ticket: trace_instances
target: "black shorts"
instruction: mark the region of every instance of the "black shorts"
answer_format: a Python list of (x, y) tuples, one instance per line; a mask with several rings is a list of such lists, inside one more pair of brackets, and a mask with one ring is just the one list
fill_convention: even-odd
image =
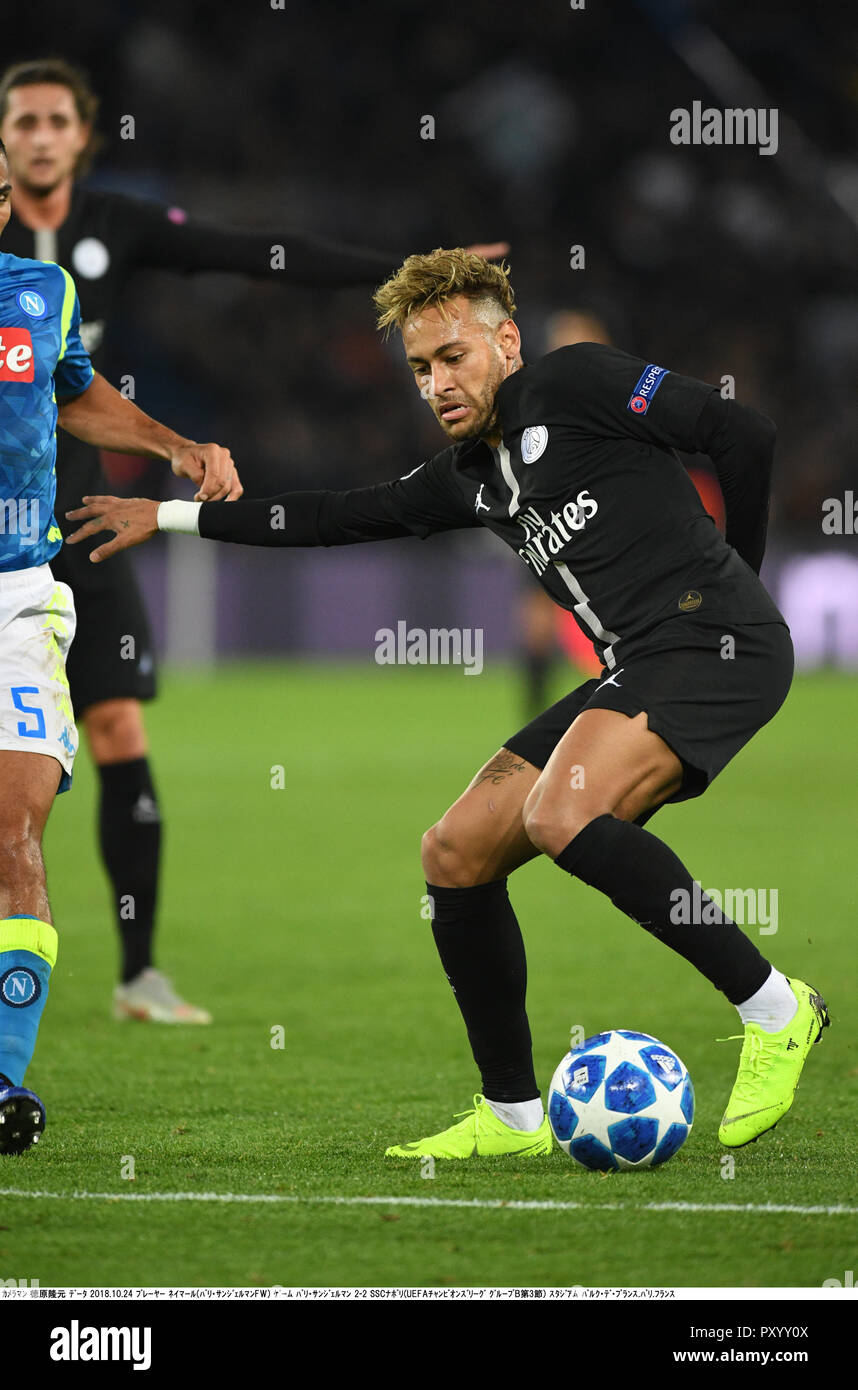
[[(643, 648), (612, 672), (604, 670), (599, 677), (586, 681), (506, 741), (504, 746), (538, 768), (543, 768), (566, 731), (584, 708), (612, 709), (632, 717), (646, 711), (649, 727), (665, 741), (682, 761), (684, 772), (682, 786), (668, 801), (676, 802), (699, 796), (754, 734), (774, 716), (788, 694), (794, 667), (793, 647), (787, 625), (777, 622), (737, 625), (711, 619), (682, 624), (675, 643)], [(734, 638), (732, 656), (730, 644), (723, 639)], [(658, 642), (665, 642), (663, 627)]]
[[(156, 692), (156, 677), (152, 639), (145, 607), (128, 557), (122, 553), (94, 566), (88, 559), (90, 545), (86, 542), (78, 546), (64, 546), (51, 561), (51, 570), (55, 577), (72, 587), (78, 623), (66, 665), (74, 713), (77, 718), (90, 706), (104, 700), (127, 697), (143, 700), (152, 699)], [(106, 537), (100, 536), (94, 543), (103, 543)]]
[[(156, 676), (152, 636), (146, 612), (129, 556), (122, 553), (94, 566), (89, 559), (90, 551), (110, 538), (106, 533), (74, 546), (64, 545), (50, 563), (53, 576), (72, 587), (77, 618), (76, 632), (67, 660), (66, 667), (75, 716), (79, 717), (93, 703), (116, 698), (152, 699), (156, 692)], [(66, 440), (59, 466), (56, 517), (64, 536), (74, 532), (80, 523), (66, 522), (64, 510), (79, 506), (84, 493), (97, 494), (112, 491), (100, 471), (96, 450), (69, 448)]]

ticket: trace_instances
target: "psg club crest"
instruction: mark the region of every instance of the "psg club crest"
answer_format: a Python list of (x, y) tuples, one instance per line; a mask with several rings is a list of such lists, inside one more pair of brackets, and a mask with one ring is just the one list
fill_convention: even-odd
[(96, 237), (89, 236), (81, 239), (74, 247), (71, 254), (72, 266), (76, 273), (86, 279), (99, 279), (106, 273), (110, 263), (110, 254), (104, 243)]
[(532, 464), (544, 453), (548, 440), (548, 430), (546, 426), (538, 425), (524, 428), (521, 440), (521, 456), (524, 464)]

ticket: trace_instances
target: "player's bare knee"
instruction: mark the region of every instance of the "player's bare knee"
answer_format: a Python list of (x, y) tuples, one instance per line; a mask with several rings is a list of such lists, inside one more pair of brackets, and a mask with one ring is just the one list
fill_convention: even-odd
[(137, 701), (129, 699), (102, 701), (89, 707), (85, 712), (82, 719), (94, 759), (100, 763), (130, 760), (145, 755), (145, 735), (140, 707)]
[(424, 834), (422, 842), (422, 864), (426, 881), (438, 886), (457, 887), (473, 886), (478, 880), (478, 871), (461, 840), (444, 818)]
[(86, 710), (83, 717), (88, 733), (104, 738), (114, 738), (137, 728), (137, 721), (134, 713), (126, 707), (125, 702), (110, 701), (93, 705)]
[(524, 820), (525, 830), (529, 839), (536, 849), (551, 858), (556, 858), (588, 821), (577, 817), (566, 817), (559, 813), (554, 813), (543, 807), (539, 807), (528, 815)]
[(454, 839), (443, 819), (431, 827), (423, 836), (421, 847), (421, 855), (423, 871), (427, 881), (440, 886), (458, 886), (457, 878), (460, 867), (459, 858)]
[(536, 849), (554, 859), (586, 825), (609, 808), (573, 797), (562, 800), (552, 793), (541, 791), (537, 784), (524, 806), (523, 821), (526, 834)]

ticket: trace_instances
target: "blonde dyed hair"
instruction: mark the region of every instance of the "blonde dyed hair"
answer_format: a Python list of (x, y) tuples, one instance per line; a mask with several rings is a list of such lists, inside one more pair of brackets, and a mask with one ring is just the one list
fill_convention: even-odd
[(393, 328), (402, 329), (408, 318), (430, 307), (437, 307), (444, 318), (449, 318), (446, 308), (446, 302), (458, 295), (496, 307), (500, 321), (515, 316), (516, 308), (512, 287), (509, 280), (509, 267), (504, 263), (498, 265), (462, 248), (448, 249), (438, 248), (428, 253), (411, 255), (394, 274), (375, 291), (374, 300), (377, 312), (377, 327), (387, 336)]

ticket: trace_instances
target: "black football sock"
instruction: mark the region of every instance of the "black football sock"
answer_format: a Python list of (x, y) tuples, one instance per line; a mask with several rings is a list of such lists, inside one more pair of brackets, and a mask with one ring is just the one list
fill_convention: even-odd
[[(693, 965), (735, 1005), (749, 999), (763, 984), (773, 968), (747, 936), (701, 891), (675, 853), (667, 845), (641, 826), (604, 814), (586, 825), (556, 858), (558, 866), (607, 895), (617, 907)], [(682, 901), (675, 892), (683, 889), (690, 912), (683, 914), (678, 908)], [(677, 921), (681, 915), (693, 917), (690, 922)]]
[(482, 1079), (485, 1098), (509, 1104), (539, 1098), (533, 1066), (530, 1029), (525, 1008), (527, 972), (525, 950), (518, 922), (508, 897), (505, 879), (465, 889), (427, 885), (432, 911), (432, 929), (439, 955), (464, 1019), (473, 1054)]
[(161, 819), (148, 761), (144, 758), (99, 766), (101, 797), (99, 812), (99, 829), (102, 857), (111, 882), (121, 942), (121, 980), (127, 983), (152, 963), (152, 949), (161, 845)]

